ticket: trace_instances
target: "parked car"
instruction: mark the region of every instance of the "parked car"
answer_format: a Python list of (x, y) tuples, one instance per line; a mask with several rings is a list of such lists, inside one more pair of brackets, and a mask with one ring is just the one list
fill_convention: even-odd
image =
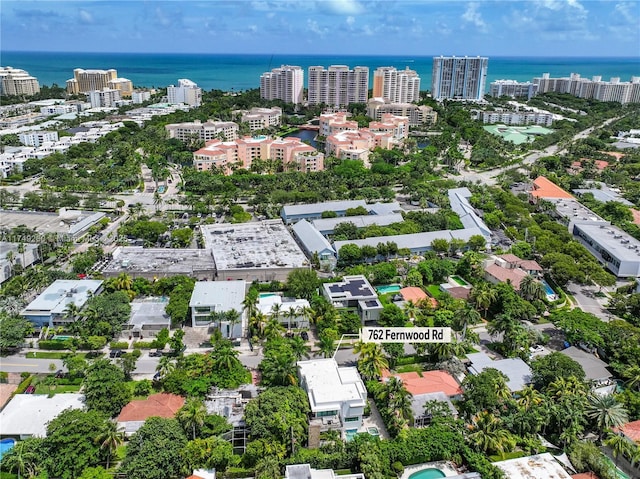
[(163, 355), (163, 351), (159, 350), (154, 350), (156, 351), (152, 351), (149, 353), (149, 357), (162, 357)]
[(55, 375), (55, 377), (59, 379), (64, 377), (65, 374), (63, 370), (58, 370)]
[(301, 338), (306, 341), (310, 340), (309, 339), (309, 336), (307, 332), (306, 331), (302, 331), (300, 334)]
[(112, 358), (120, 358), (122, 355), (122, 350), (118, 349), (113, 349), (115, 350), (111, 350), (110, 353), (109, 357)]

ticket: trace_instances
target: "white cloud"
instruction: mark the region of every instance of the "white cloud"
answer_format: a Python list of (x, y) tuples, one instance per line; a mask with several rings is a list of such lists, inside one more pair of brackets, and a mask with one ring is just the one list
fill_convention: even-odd
[(325, 9), (338, 14), (351, 15), (357, 14), (362, 12), (363, 8), (357, 0), (324, 0), (316, 3), (319, 10)]
[(353, 25), (355, 22), (355, 17), (351, 16), (348, 16), (346, 19), (346, 23), (349, 25)]
[(472, 2), (467, 5), (467, 8), (461, 17), (462, 21), (468, 24), (474, 25), (479, 31), (483, 32), (487, 32), (487, 25), (478, 9), (478, 3)]
[(78, 13), (79, 19), (81, 23), (88, 24), (92, 24), (94, 23), (94, 19), (91, 13), (88, 11), (84, 9), (80, 9)]
[(328, 31), (328, 29), (319, 25), (317, 21), (309, 19), (307, 19), (307, 29), (312, 32), (320, 36), (324, 36)]

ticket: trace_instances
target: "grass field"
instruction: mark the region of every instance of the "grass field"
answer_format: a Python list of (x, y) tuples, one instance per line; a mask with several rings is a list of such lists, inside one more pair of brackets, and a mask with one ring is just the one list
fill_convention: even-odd
[(443, 293), (440, 289), (439, 285), (429, 285), (425, 288), (429, 294), (436, 299), (440, 299)]
[(52, 387), (51, 389), (45, 384), (41, 383), (36, 385), (36, 389), (34, 394), (47, 394), (53, 393), (51, 394), (68, 393), (76, 393), (80, 391), (81, 385), (57, 385), (54, 390)]

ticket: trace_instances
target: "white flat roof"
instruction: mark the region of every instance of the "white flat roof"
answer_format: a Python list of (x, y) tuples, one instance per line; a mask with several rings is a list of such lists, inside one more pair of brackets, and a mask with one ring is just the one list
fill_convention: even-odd
[(558, 461), (557, 462), (549, 452), (541, 454), (514, 459), (492, 463), (506, 473), (506, 477), (510, 479), (571, 479), (571, 475), (568, 474)]
[(48, 395), (18, 394), (5, 406), (0, 415), (1, 432), (3, 436), (29, 436), (46, 437), (47, 423), (56, 417), (64, 410), (69, 408), (76, 409), (84, 409), (84, 395), (67, 393), (62, 393), (49, 397)]
[(307, 391), (312, 411), (324, 411), (340, 409), (340, 405), (345, 402), (356, 401), (361, 401), (364, 406), (367, 391), (356, 367), (338, 367), (337, 362), (331, 358), (326, 359), (317, 359), (306, 361), (301, 361), (297, 363), (302, 381)]
[(216, 311), (227, 311), (234, 309), (239, 312), (243, 312), (243, 307), (242, 303), (244, 300), (246, 292), (246, 283), (243, 279), (233, 281), (206, 281), (196, 282), (194, 288), (189, 305), (190, 307), (205, 306), (215, 306)]
[(70, 303), (74, 303), (79, 309), (88, 301), (90, 291), (92, 295), (99, 289), (103, 282), (102, 280), (56, 280), (23, 310), (21, 314), (32, 314), (45, 312), (51, 314), (63, 314), (66, 308)]

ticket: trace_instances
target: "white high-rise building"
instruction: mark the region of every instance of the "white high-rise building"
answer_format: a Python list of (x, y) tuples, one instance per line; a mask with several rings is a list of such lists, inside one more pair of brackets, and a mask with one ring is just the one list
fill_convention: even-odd
[(449, 99), (472, 100), (482, 100), (484, 96), (488, 63), (488, 57), (446, 57), (442, 56), (433, 58), (432, 83), (432, 97), (437, 100)]
[(28, 74), (25, 70), (17, 69), (8, 66), (6, 67), (0, 67), (0, 94), (3, 95), (18, 96), (22, 95), (27, 96), (31, 96), (40, 92), (40, 87), (36, 78)]
[(183, 103), (195, 107), (200, 107), (202, 100), (202, 90), (198, 87), (196, 83), (188, 79), (178, 79), (178, 86), (170, 85), (167, 89), (168, 104), (179, 104)]
[(515, 80), (496, 80), (490, 84), (490, 95), (494, 97), (508, 96), (513, 98), (524, 97), (531, 99), (536, 93), (538, 89), (538, 85), (530, 82), (519, 82)]
[(271, 72), (266, 72), (261, 75), (260, 80), (260, 90), (261, 98), (268, 100), (280, 100), (286, 103), (297, 104), (301, 104), (303, 99), (304, 71), (298, 66), (282, 65), (281, 67), (272, 69)]
[(87, 93), (87, 97), (90, 103), (92, 108), (107, 107), (111, 107), (118, 106), (115, 104), (121, 100), (121, 94), (120, 90), (114, 89), (105, 88), (100, 90), (91, 91)]
[(390, 103), (411, 103), (419, 100), (420, 82), (420, 78), (416, 72), (408, 68), (399, 71), (394, 67), (380, 67), (374, 71), (373, 86), (373, 98), (381, 98)]
[(308, 95), (308, 104), (325, 104), (329, 106), (336, 107), (345, 106), (352, 103), (366, 103), (368, 98), (369, 72), (368, 67), (357, 66), (352, 71), (348, 66), (340, 65), (333, 65), (326, 69), (322, 66), (315, 66), (309, 67)]
[(623, 104), (640, 102), (640, 77), (632, 77), (630, 82), (622, 82), (619, 77), (613, 77), (608, 81), (602, 81), (602, 76), (594, 76), (590, 79), (581, 77), (579, 74), (573, 73), (568, 77), (556, 78), (550, 77), (549, 73), (545, 73), (540, 77), (533, 78), (533, 83), (538, 86), (538, 93), (554, 92), (567, 93), (575, 96), (581, 98), (618, 102)]

